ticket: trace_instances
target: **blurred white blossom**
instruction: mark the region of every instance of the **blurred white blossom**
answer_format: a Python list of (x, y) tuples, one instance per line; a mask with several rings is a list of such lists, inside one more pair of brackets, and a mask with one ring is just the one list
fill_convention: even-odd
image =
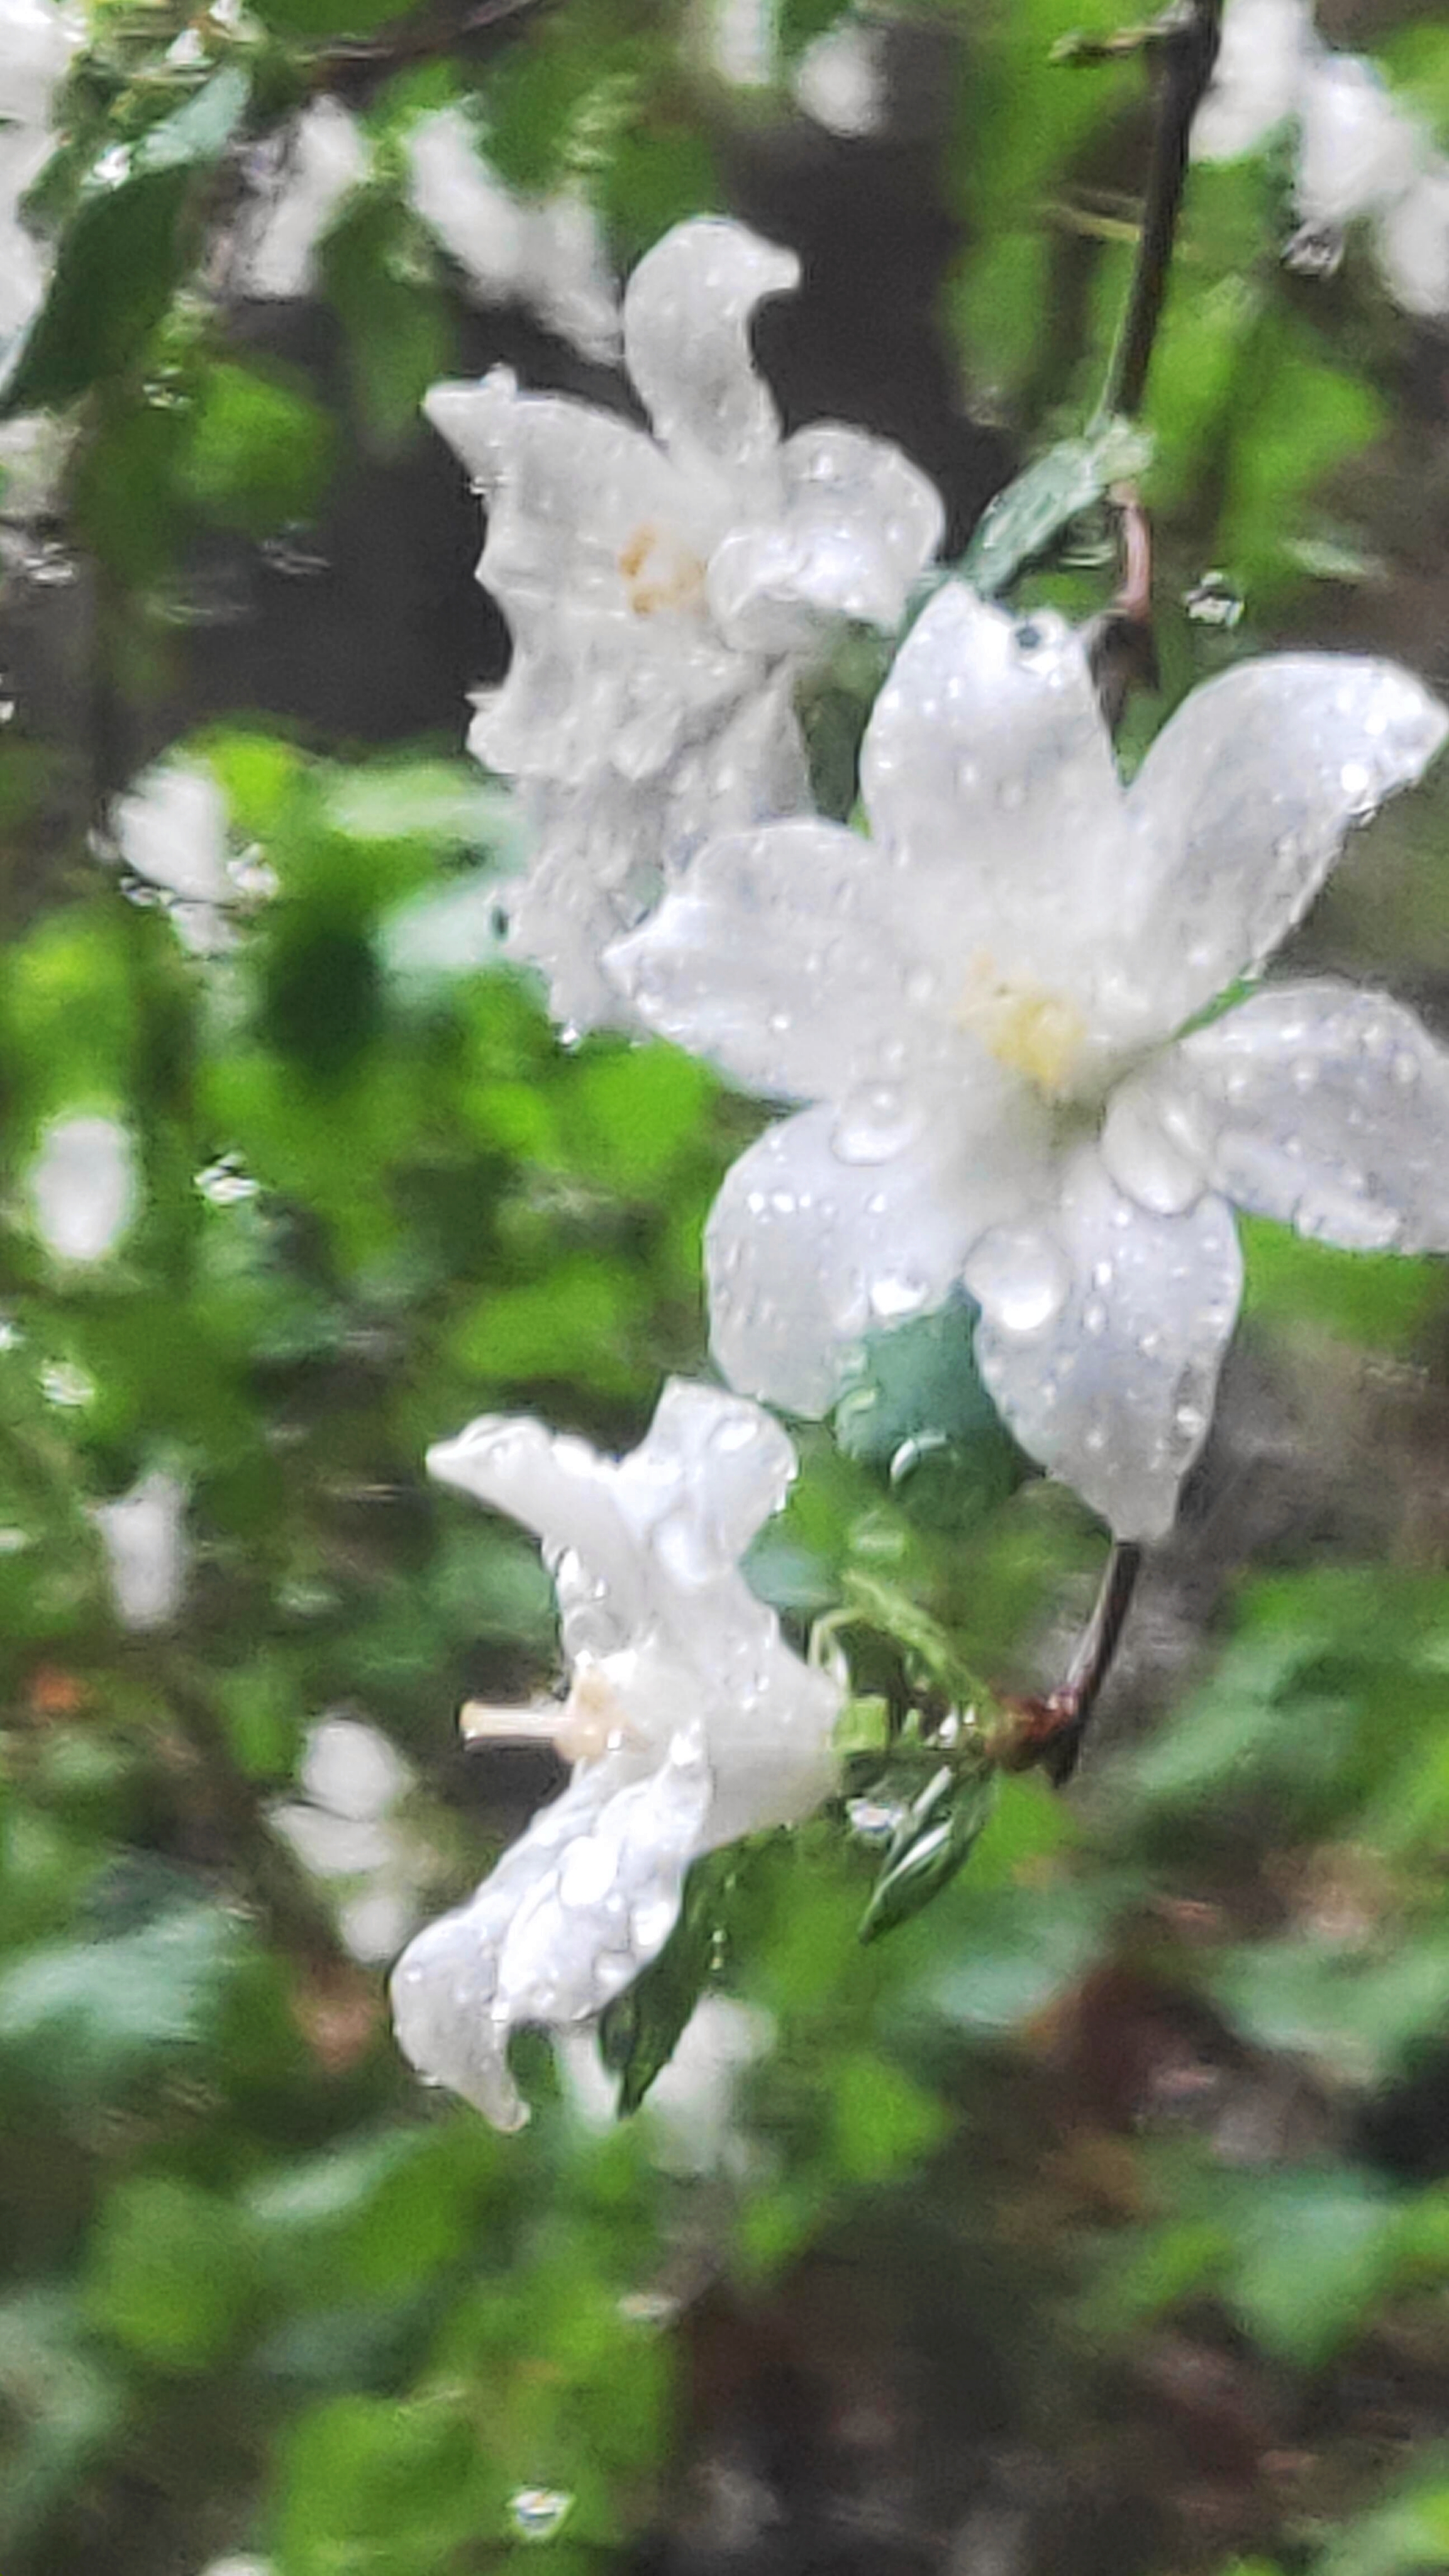
[(582, 193), (564, 189), (539, 202), (527, 202), (504, 187), (479, 150), (470, 121), (460, 106), (449, 106), (422, 118), (407, 137), (411, 201), (417, 214), (461, 268), (481, 302), (520, 302), (588, 357), (605, 362), (617, 354), (620, 336), (618, 291), (608, 269), (596, 217)]
[(239, 900), (239, 889), (228, 869), (228, 820), (225, 796), (212, 770), (198, 762), (169, 759), (153, 765), (112, 808), (111, 823), (117, 852), (124, 869), (162, 894), (179, 937), (192, 952), (209, 956), (231, 945), (229, 913)]
[(775, 406), (750, 357), (749, 326), (758, 302), (798, 283), (797, 259), (730, 222), (706, 217), (676, 226), (634, 270), (623, 300), (624, 361), (656, 435), (576, 400), (520, 394), (509, 372), (433, 389), (427, 408), (483, 492), (489, 524), (478, 577), (500, 599), (513, 633), (513, 662), (504, 685), (481, 700), (469, 744), (481, 762), (530, 785), (537, 854), (514, 899), (513, 946), (550, 975), (557, 1014), (581, 1027), (620, 1011), (597, 967), (602, 936), (632, 924), (706, 830), (748, 823), (806, 803), (806, 767), (792, 700), (794, 678), (852, 620), (892, 629), (940, 538), (944, 516), (935, 490), (895, 448), (847, 427), (822, 422), (782, 441)]
[(121, 1624), (136, 1632), (167, 1626), (176, 1617), (184, 1596), (190, 1554), (184, 1525), (189, 1491), (182, 1480), (160, 1468), (141, 1476), (124, 1495), (91, 1509), (103, 1545), (114, 1606)]
[[(747, 2161), (747, 2144), (738, 2124), (738, 2097), (743, 2076), (772, 2046), (775, 2025), (767, 2011), (727, 1995), (706, 1993), (699, 1999), (670, 2059), (651, 2086), (644, 2105), (644, 2128), (652, 2161), (667, 2172), (691, 2177), (736, 2170)], [(567, 2089), (577, 2115), (590, 2127), (606, 2130), (617, 2118), (617, 2084), (602, 2064), (593, 2032), (582, 2030), (563, 2034), (557, 2044)]]
[(885, 29), (846, 15), (803, 50), (790, 84), (796, 105), (816, 123), (842, 139), (860, 139), (877, 132), (884, 121), (886, 105)]
[(20, 203), (50, 157), (56, 138), (50, 129), (55, 96), (83, 34), (79, 19), (43, 0), (0, 0), (0, 361), (31, 322), (43, 299), (48, 273), (48, 255), (21, 220)]
[(1333, 234), (1361, 221), (1368, 223), (1379, 268), (1391, 295), (1406, 310), (1424, 319), (1449, 313), (1449, 161), (1436, 151), (1421, 119), (1399, 107), (1372, 62), (1326, 48), (1316, 33), (1310, 0), (1229, 0), (1214, 79), (1194, 126), (1193, 151), (1200, 160), (1226, 160), (1256, 149), (1290, 121), (1297, 129), (1296, 206), (1304, 225)]
[(292, 300), (309, 294), (317, 282), (317, 249), (339, 214), (343, 201), (368, 175), (369, 148), (355, 120), (337, 100), (323, 97), (309, 105), (282, 136), (278, 150), (260, 156), (257, 198), (243, 227), (232, 285), (237, 293), (259, 299)]
[(713, 842), (655, 916), (609, 957), (640, 1018), (765, 1094), (817, 1104), (767, 1131), (728, 1175), (706, 1234), (714, 1352), (733, 1384), (805, 1414), (830, 1404), (844, 1353), (866, 1331), (939, 1306), (962, 1282), (981, 1307), (975, 1347), (984, 1379), (1022, 1445), (1129, 1537), (1156, 1537), (1171, 1523), (1179, 1481), (1202, 1443), (1241, 1285), (1230, 1202), (1353, 1248), (1449, 1248), (1449, 1062), (1403, 1007), (1327, 979), (1265, 991), (1173, 1043), (1228, 985), (1257, 971), (1315, 897), (1351, 824), (1419, 775), (1444, 739), (1449, 717), (1414, 677), (1385, 662), (1288, 654), (1245, 663), (1196, 690), (1159, 736), (1130, 789), (1120, 783), (1081, 638), (1046, 613), (1020, 625), (957, 583), (941, 590), (907, 639), (867, 727), (860, 778), (874, 840), (813, 819)]
[(482, 1419), (429, 1453), (430, 1472), (537, 1530), (557, 1586), (570, 1687), (566, 1700), (526, 1712), (475, 1712), (472, 1732), (546, 1737), (575, 1761), (569, 1788), (541, 1812), (467, 1903), (418, 1935), (393, 1973), (393, 2005), (400, 2047), (422, 2074), (473, 2101), (498, 2127), (517, 2128), (527, 2116), (507, 2068), (509, 2031), (526, 2022), (561, 2028), (594, 2015), (661, 1949), (678, 1915), (683, 1877), (696, 1855), (764, 1826), (798, 1820), (826, 1796), (835, 1775), (829, 1742), (841, 1699), (837, 1682), (805, 1665), (782, 1641), (776, 1616), (753, 1596), (737, 1567), (742, 1552), (783, 1498), (796, 1466), (787, 1436), (753, 1404), (711, 1388), (671, 1381), (643, 1444), (617, 1462), (529, 1420)]
[(414, 1784), (410, 1768), (382, 1733), (366, 1721), (334, 1713), (317, 1722), (309, 1731), (299, 1769), (300, 1800), (276, 1802), (270, 1810), (271, 1823), (309, 1874), (337, 1884), (339, 1930), (350, 1954), (364, 1964), (377, 1965), (394, 1957), (419, 1917), (422, 1886), (430, 1868), (430, 1856), (419, 1837), (396, 1814)]
[(42, 1242), (56, 1259), (75, 1264), (92, 1264), (108, 1258), (140, 1213), (140, 1180), (131, 1130), (109, 1115), (85, 1114), (52, 1119), (44, 1129), (25, 1181), (33, 1223)]

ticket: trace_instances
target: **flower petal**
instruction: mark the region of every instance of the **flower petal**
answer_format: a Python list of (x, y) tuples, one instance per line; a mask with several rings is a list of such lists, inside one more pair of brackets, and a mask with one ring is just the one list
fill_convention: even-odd
[(1120, 1194), (1094, 1148), (1086, 1146), (1062, 1170), (1059, 1201), (1035, 1221), (986, 1235), (966, 1265), (966, 1283), (982, 1305), (975, 1350), (983, 1379), (1015, 1436), (1049, 1473), (1069, 1484), (1125, 1539), (1156, 1539), (1171, 1526), (1179, 1484), (1206, 1437), (1218, 1372), (1236, 1314), (1241, 1290), (1241, 1260), (1231, 1211), (1221, 1198), (1203, 1195), (1189, 1214), (1166, 1217), (1147, 1213)]
[(1402, 113), (1373, 65), (1358, 57), (1321, 50), (1304, 84), (1301, 101), (1301, 137), (1296, 186), (1298, 208), (1307, 222), (1340, 226), (1389, 201), (1412, 185), (1428, 158), (1428, 136), (1417, 120)]
[(1128, 797), (1142, 872), (1129, 875), (1128, 894), (1135, 888), (1136, 929), (1124, 928), (1124, 940), (1165, 1035), (1270, 954), (1305, 911), (1334, 863), (1349, 829), (1422, 773), (1449, 733), (1449, 715), (1415, 676), (1389, 662), (1341, 656), (1284, 654), (1246, 662), (1195, 689), (1153, 744)]
[(436, 236), (485, 302), (502, 302), (522, 293), (526, 212), (487, 165), (476, 145), (471, 122), (456, 103), (421, 117), (406, 139), (410, 202), (420, 219)]
[(660, 1557), (677, 1583), (687, 1590), (735, 1573), (740, 1559), (766, 1520), (780, 1507), (798, 1469), (793, 1446), (786, 1432), (751, 1400), (712, 1386), (672, 1378), (666, 1384), (645, 1440), (617, 1465), (615, 1491), (641, 1543)]
[(390, 1981), (395, 2027), (401, 2049), (421, 2074), (468, 2099), (502, 2130), (522, 2127), (528, 2115), (509, 2074), (506, 2051), (510, 2031), (521, 2024), (563, 2025), (598, 2013), (662, 1947), (677, 1917), (684, 1874), (696, 1851), (711, 1795), (711, 1777), (697, 1728), (677, 1734), (660, 1766), (641, 1775), (627, 1754), (580, 1767), (566, 1792), (539, 1814), (468, 1904), (427, 1927), (406, 1949)]
[(1303, 78), (1316, 53), (1311, 0), (1229, 0), (1211, 86), (1194, 120), (1191, 138), (1193, 157), (1205, 161), (1229, 160), (1256, 149), (1297, 109)]
[(1024, 1097), (983, 1101), (974, 1131), (957, 1101), (945, 1096), (923, 1102), (915, 1134), (873, 1159), (844, 1160), (838, 1148), (841, 1115), (829, 1107), (814, 1107), (771, 1128), (733, 1166), (714, 1205), (705, 1236), (713, 1353), (728, 1380), (743, 1391), (800, 1414), (819, 1415), (833, 1402), (846, 1353), (867, 1331), (929, 1310), (948, 1297), (972, 1245), (986, 1228), (1015, 1216), (1038, 1178), (1045, 1137)]
[(709, 1058), (747, 1086), (779, 1096), (839, 1098), (853, 1085), (902, 1069), (910, 1041), (909, 959), (896, 951), (892, 929), (902, 907), (879, 851), (858, 835), (824, 820), (801, 819), (711, 840), (645, 927), (610, 951), (607, 969), (643, 1024)]
[(479, 1416), (454, 1439), (430, 1446), (425, 1462), (430, 1475), (534, 1530), (544, 1544), (545, 1560), (558, 1583), (565, 1612), (574, 1596), (588, 1600), (593, 1613), (586, 1638), (564, 1640), (571, 1654), (586, 1649), (596, 1655), (620, 1650), (648, 1623), (651, 1611), (650, 1586), (635, 1527), (620, 1503), (614, 1464), (577, 1437), (552, 1433), (528, 1418)]
[(1200, 1160), (1213, 1185), (1245, 1209), (1290, 1223), (1303, 1235), (1357, 1249), (1449, 1250), (1449, 1055), (1431, 1039), (1412, 1012), (1389, 998), (1327, 979), (1262, 991), (1169, 1051), (1160, 1061), (1154, 1086), (1167, 1133)]
[(952, 884), (962, 949), (985, 951), (998, 970), (1050, 983), (1091, 975), (1090, 944), (1115, 933), (1121, 902), (1122, 793), (1083, 646), (1062, 620), (1046, 612), (1023, 624), (953, 581), (930, 603), (907, 638), (869, 721), (861, 759), (862, 792), (875, 835), (899, 866), (946, 871)]
[(1449, 165), (1438, 158), (1424, 176), (1383, 214), (1377, 236), (1378, 259), (1391, 294), (1404, 311), (1428, 319), (1449, 312)]
[(902, 621), (910, 588), (939, 548), (945, 527), (944, 505), (931, 483), (895, 446), (855, 430), (827, 422), (793, 435), (780, 453), (785, 485), (784, 511), (767, 522), (733, 528), (710, 560), (710, 605), (729, 637), (743, 647), (772, 652), (808, 648), (830, 621), (848, 619), (890, 630)]
[(700, 217), (676, 225), (640, 262), (626, 285), (623, 312), (625, 362), (660, 439), (682, 465), (722, 468), (731, 475), (750, 476), (773, 459), (778, 445), (778, 418), (770, 393), (755, 371), (748, 328), (758, 302), (797, 287), (801, 268), (794, 253), (767, 243), (741, 225), (721, 218)]
[(528, 293), (542, 321), (596, 363), (609, 363), (617, 357), (622, 337), (618, 287), (609, 269), (598, 219), (587, 199), (575, 190), (560, 191), (531, 212), (526, 243)]

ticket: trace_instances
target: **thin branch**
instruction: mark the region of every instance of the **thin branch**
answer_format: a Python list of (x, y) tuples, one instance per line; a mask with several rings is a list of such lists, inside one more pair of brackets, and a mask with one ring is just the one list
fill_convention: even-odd
[(1094, 1607), (1078, 1641), (1064, 1681), (1048, 1694), (1008, 1701), (1008, 1726), (992, 1750), (1003, 1768), (1017, 1772), (1039, 1766), (1058, 1788), (1070, 1780), (1077, 1766), (1086, 1730), (1114, 1664), (1141, 1570), (1144, 1552), (1137, 1543), (1113, 1542)]
[(1147, 178), (1138, 253), (1128, 303), (1110, 361), (1098, 417), (1135, 416), (1143, 402), (1164, 302), (1188, 169), (1191, 125), (1212, 78), (1219, 45), (1223, 0), (1184, 0), (1159, 26), (1155, 53), (1158, 66), (1158, 111)]
[(462, 14), (405, 19), (369, 38), (345, 40), (320, 50), (312, 60), (310, 78), (314, 91), (331, 93), (364, 86), (378, 74), (389, 74), (406, 65), (449, 54), (475, 40), (505, 30), (517, 20), (554, 4), (556, 0), (480, 0)]

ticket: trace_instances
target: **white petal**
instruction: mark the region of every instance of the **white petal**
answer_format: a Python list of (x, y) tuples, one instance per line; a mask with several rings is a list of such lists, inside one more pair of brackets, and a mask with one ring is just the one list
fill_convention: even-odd
[(791, 86), (796, 105), (812, 120), (842, 139), (859, 139), (881, 130), (888, 108), (887, 29), (882, 25), (864, 25), (845, 17), (807, 46), (799, 58)]
[(1204, 1195), (1186, 1216), (1150, 1215), (1118, 1192), (1094, 1148), (1084, 1147), (1063, 1169), (1058, 1200), (1032, 1221), (985, 1237), (966, 1266), (966, 1281), (982, 1308), (975, 1348), (983, 1379), (1016, 1438), (1047, 1471), (1073, 1487), (1125, 1539), (1154, 1539), (1171, 1527), (1179, 1484), (1206, 1437), (1218, 1372), (1240, 1301), (1241, 1262), (1231, 1211), (1221, 1199)]
[(317, 249), (345, 198), (367, 176), (369, 149), (353, 117), (337, 101), (325, 98), (315, 101), (296, 122), (276, 170), (272, 201), (261, 209), (242, 251), (235, 280), (238, 291), (262, 299), (285, 300), (307, 295), (315, 281)]
[(1317, 54), (1310, 0), (1230, 0), (1224, 19), (1212, 83), (1194, 121), (1191, 140), (1194, 158), (1210, 161), (1229, 160), (1258, 148), (1298, 107), (1305, 75)]
[(384, 1817), (410, 1787), (412, 1774), (407, 1764), (380, 1730), (365, 1721), (344, 1717), (326, 1717), (309, 1729), (298, 1776), (303, 1791), (316, 1805), (348, 1820), (367, 1821)]
[(934, 556), (944, 535), (945, 509), (933, 486), (895, 446), (836, 424), (818, 424), (793, 436), (780, 452), (785, 501), (780, 515), (733, 528), (711, 559), (708, 588), (712, 609), (731, 640), (746, 648), (782, 652), (806, 647), (834, 621), (850, 619), (889, 630), (901, 623), (911, 586)]
[(1357, 1249), (1449, 1250), (1449, 1056), (1428, 1036), (1412, 1012), (1388, 998), (1326, 980), (1263, 991), (1171, 1049), (1157, 1068), (1158, 1099), (1169, 1135), (1200, 1159), (1214, 1186), (1246, 1209), (1291, 1223), (1303, 1234)]
[(667, 1381), (646, 1439), (617, 1467), (615, 1492), (641, 1543), (662, 1559), (675, 1583), (688, 1590), (732, 1573), (761, 1527), (782, 1503), (798, 1467), (793, 1446), (784, 1430), (752, 1401), (711, 1386), (675, 1379)]
[(1123, 952), (1136, 957), (1136, 973), (1155, 998), (1158, 1030), (1168, 1033), (1274, 950), (1317, 894), (1352, 825), (1369, 817), (1389, 795), (1418, 779), (1449, 733), (1449, 715), (1414, 676), (1391, 663), (1338, 656), (1285, 654), (1247, 662), (1194, 690), (1154, 743), (1130, 792), (1129, 808), (1139, 851), (1126, 884), (1137, 905), (1136, 928), (1124, 903)]
[(618, 289), (607, 263), (597, 215), (581, 193), (562, 192), (531, 211), (526, 246), (528, 293), (541, 319), (590, 359), (602, 363), (613, 360), (619, 351), (622, 329)]
[(299, 1801), (283, 1801), (269, 1808), (269, 1821), (308, 1872), (315, 1877), (364, 1879), (387, 1868), (393, 1856), (393, 1831), (381, 1820), (360, 1821)]
[(140, 1632), (166, 1626), (177, 1616), (184, 1595), (190, 1555), (185, 1532), (187, 1486), (164, 1470), (152, 1470), (115, 1501), (95, 1507), (92, 1514), (102, 1540), (116, 1614), (126, 1628)]
[(902, 900), (880, 851), (860, 836), (826, 821), (801, 819), (711, 841), (642, 930), (609, 951), (609, 972), (643, 1024), (709, 1058), (746, 1085), (779, 1096), (840, 1098), (854, 1083), (897, 1076), (910, 1061), (912, 955), (900, 956), (892, 933)]
[(53, 1257), (67, 1262), (95, 1263), (111, 1255), (139, 1214), (140, 1182), (131, 1132), (117, 1120), (103, 1116), (80, 1116), (52, 1121), (45, 1130), (27, 1182), (35, 1229)]
[(763, 241), (738, 223), (704, 216), (678, 224), (638, 263), (623, 297), (625, 364), (664, 445), (688, 468), (716, 466), (742, 481), (773, 462), (780, 432), (773, 399), (755, 371), (748, 334), (752, 314), (762, 299), (795, 289), (800, 273), (796, 255)]
[(900, 866), (946, 872), (955, 889), (959, 948), (984, 950), (996, 968), (1051, 984), (1066, 976), (1079, 984), (1093, 972), (1092, 942), (1111, 944), (1121, 908), (1122, 793), (1086, 657), (1078, 637), (1050, 612), (1022, 624), (954, 582), (932, 601), (909, 634), (871, 716), (861, 758), (862, 792), (876, 837)]
[(451, 105), (421, 118), (406, 139), (409, 195), (414, 210), (456, 261), (483, 302), (504, 302), (522, 293), (526, 211), (496, 177), (477, 148), (471, 123), (461, 107)]
[(812, 1108), (769, 1129), (729, 1172), (709, 1220), (705, 1239), (712, 1350), (726, 1377), (744, 1391), (803, 1415), (823, 1414), (833, 1401), (846, 1355), (867, 1331), (933, 1309), (951, 1293), (970, 1248), (985, 1229), (1016, 1214), (1037, 1178), (1044, 1137), (1023, 1100), (1014, 1119), (1000, 1108), (993, 1127), (984, 1103), (975, 1132), (956, 1101), (942, 1096), (926, 1103), (915, 1133), (904, 1147), (882, 1135), (883, 1155), (847, 1162), (838, 1149), (842, 1116), (829, 1107)]
[(139, 878), (189, 902), (225, 905), (237, 892), (227, 872), (228, 839), (226, 799), (213, 772), (206, 767), (168, 760), (145, 772), (130, 792), (117, 800), (112, 811), (112, 826), (122, 864)]
[(398, 2043), (419, 2073), (469, 2099), (499, 2128), (516, 2129), (528, 2117), (507, 2069), (509, 2032), (521, 2024), (563, 2025), (598, 2013), (662, 1947), (677, 1917), (683, 1876), (696, 1850), (712, 1789), (699, 1732), (684, 1730), (658, 1768), (638, 1777), (620, 1756), (580, 1768), (568, 1790), (538, 1816), (467, 1905), (430, 1926), (412, 1942), (393, 1973), (391, 1992)]
[(0, 15), (0, 118), (22, 126), (43, 127), (49, 123), (54, 92), (65, 76), (72, 53), (83, 40), (83, 27), (62, 10), (49, 5), (49, 0), (6, 0)]
[(534, 1420), (484, 1415), (451, 1440), (432, 1445), (426, 1456), (428, 1474), (530, 1527), (544, 1542), (546, 1559), (558, 1579), (562, 1557), (574, 1560), (570, 1580), (593, 1605), (596, 1616), (586, 1639), (566, 1640), (572, 1654), (585, 1645), (596, 1655), (623, 1648), (650, 1620), (650, 1572), (616, 1489), (614, 1465), (578, 1438), (552, 1434)]
[(1400, 112), (1374, 66), (1359, 58), (1322, 51), (1304, 83), (1301, 102), (1302, 129), (1296, 191), (1299, 210), (1307, 222), (1340, 226), (1390, 201), (1413, 183), (1428, 158), (1428, 140), (1417, 120)]
[(1449, 313), (1449, 166), (1437, 159), (1430, 169), (1383, 214), (1377, 234), (1377, 253), (1390, 293), (1405, 311), (1427, 319)]

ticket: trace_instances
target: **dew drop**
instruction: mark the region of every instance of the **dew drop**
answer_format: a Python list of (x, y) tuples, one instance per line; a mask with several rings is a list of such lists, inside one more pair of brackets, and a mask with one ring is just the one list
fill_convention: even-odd
[(1035, 1230), (1000, 1228), (987, 1235), (975, 1249), (964, 1269), (965, 1284), (994, 1324), (1007, 1332), (1025, 1334), (1042, 1329), (1060, 1313), (1071, 1290), (1071, 1271), (1063, 1253), (1050, 1236)]
[(84, 1407), (93, 1401), (97, 1391), (95, 1382), (83, 1368), (71, 1363), (55, 1362), (45, 1364), (40, 1371), (40, 1388), (47, 1401), (57, 1406), (70, 1409)]
[(1223, 572), (1215, 569), (1206, 572), (1184, 593), (1184, 607), (1189, 618), (1198, 623), (1227, 631), (1234, 629), (1240, 622), (1244, 613), (1244, 603)]
[(885, 1274), (872, 1282), (869, 1291), (869, 1308), (878, 1321), (889, 1322), (900, 1320), (919, 1311), (930, 1296), (929, 1283), (917, 1273)]
[(832, 1133), (832, 1148), (841, 1161), (851, 1165), (870, 1165), (890, 1160), (914, 1139), (921, 1127), (920, 1103), (895, 1086), (879, 1085), (855, 1093), (843, 1108)]
[(209, 1204), (221, 1207), (233, 1205), (257, 1197), (260, 1185), (243, 1171), (238, 1156), (230, 1153), (207, 1166), (194, 1175), (194, 1186)]

